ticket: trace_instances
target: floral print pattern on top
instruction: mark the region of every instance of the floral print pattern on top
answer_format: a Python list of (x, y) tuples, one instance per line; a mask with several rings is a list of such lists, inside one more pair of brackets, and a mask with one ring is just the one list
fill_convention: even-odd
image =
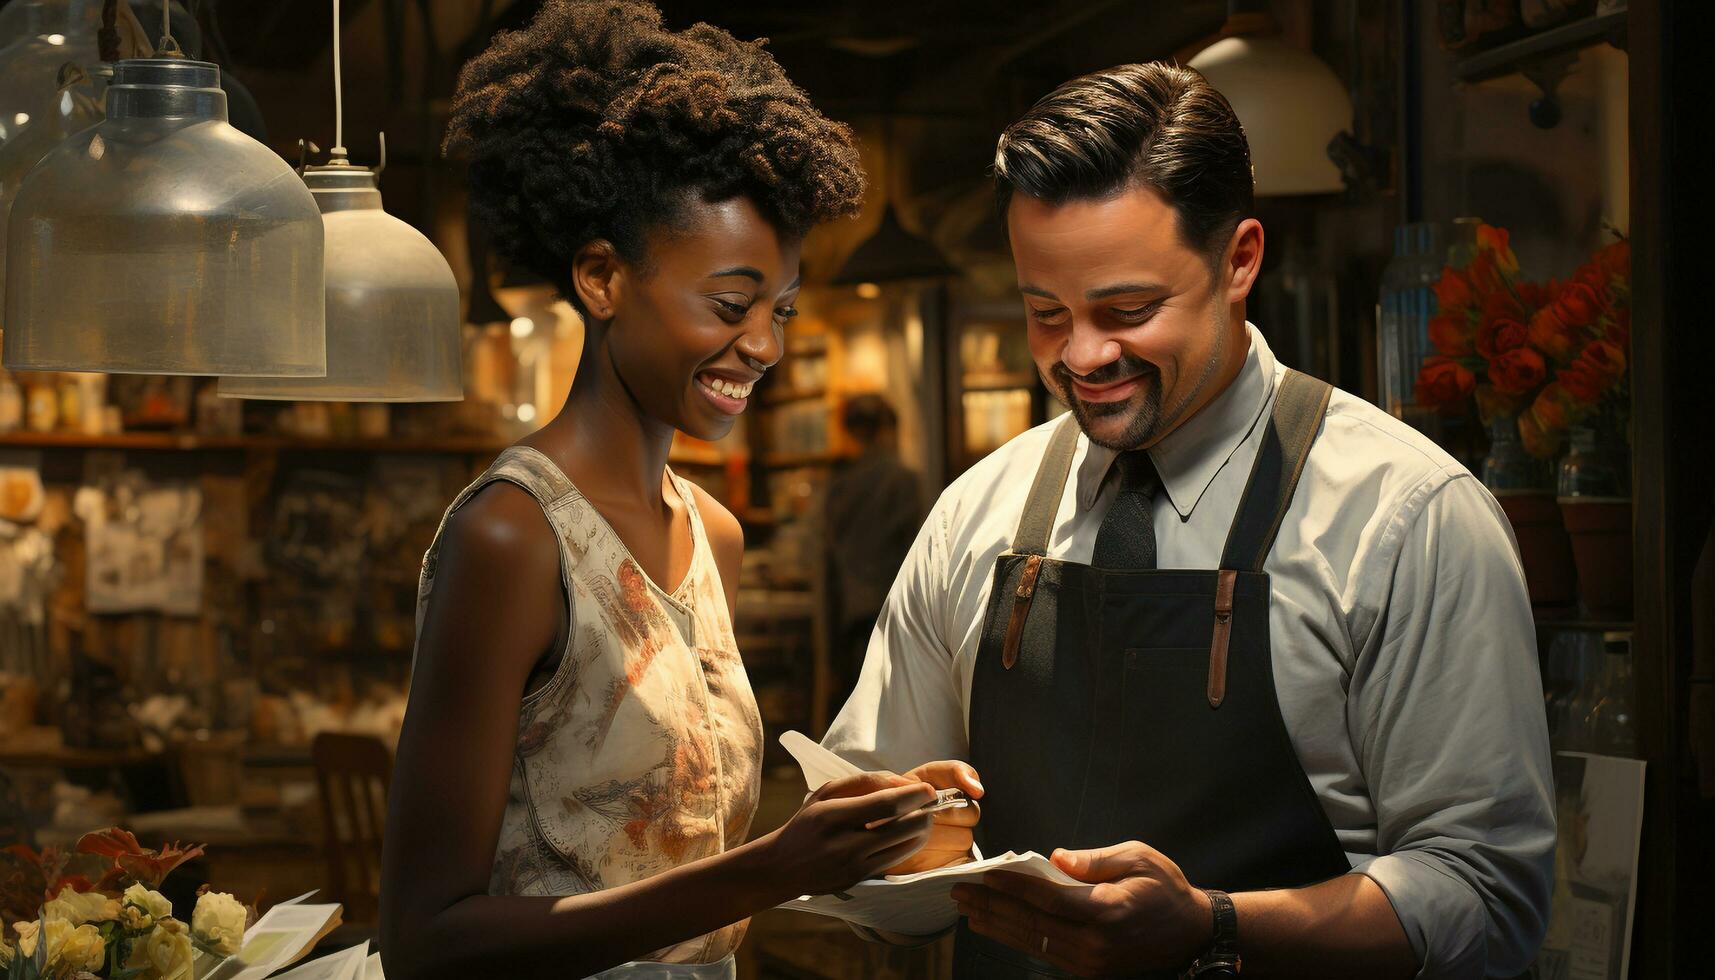
[[(650, 581), (608, 523), (549, 459), (531, 448), (512, 447), (453, 502), (449, 516), (478, 489), (499, 479), (515, 483), (540, 502), (559, 541), (571, 629), (569, 640), (549, 679), (523, 699), (509, 792), (490, 884), (492, 894), (569, 895), (629, 883), (723, 851), (746, 840), (760, 790), (761, 720), (734, 638), (725, 594), (689, 484), (670, 476), (690, 515), (694, 553), (684, 582), (670, 595)], [(715, 962), (734, 952), (746, 929), (741, 921), (706, 936), (657, 951), (646, 959), (668, 962)], [(418, 624), (433, 586), (439, 535), (425, 557), (419, 592)]]

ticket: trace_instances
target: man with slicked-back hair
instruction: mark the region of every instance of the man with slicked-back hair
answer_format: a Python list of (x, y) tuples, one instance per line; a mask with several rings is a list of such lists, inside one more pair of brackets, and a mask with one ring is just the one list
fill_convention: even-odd
[(1034, 358), (1046, 384), (1072, 411), (1013, 440), (959, 478), (936, 503), (884, 605), (859, 683), (824, 744), (869, 767), (904, 772), (929, 759), (965, 759), (984, 787), (975, 837), (985, 853), (1040, 851), (1082, 886), (996, 872), (952, 891), (960, 911), (955, 976), (991, 980), (1048, 976), (1512, 977), (1527, 969), (1545, 932), (1555, 841), (1549, 750), (1530, 603), (1508, 522), (1482, 483), (1428, 439), (1370, 404), (1281, 364), (1245, 312), (1265, 252), (1245, 134), (1227, 101), (1192, 69), (1140, 63), (1077, 78), (1046, 96), (1000, 136), (993, 169)]

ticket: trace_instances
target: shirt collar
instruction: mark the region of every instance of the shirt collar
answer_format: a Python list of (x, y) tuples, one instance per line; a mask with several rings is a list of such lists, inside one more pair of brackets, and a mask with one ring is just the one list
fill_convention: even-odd
[[(1197, 502), (1254, 428), (1272, 398), (1275, 385), (1276, 362), (1263, 336), (1248, 322), (1249, 351), (1240, 372), (1229, 386), (1149, 451), (1173, 507), (1183, 521), (1189, 518)], [(1077, 471), (1078, 506), (1087, 510), (1093, 506), (1117, 453), (1084, 440), (1087, 450)]]

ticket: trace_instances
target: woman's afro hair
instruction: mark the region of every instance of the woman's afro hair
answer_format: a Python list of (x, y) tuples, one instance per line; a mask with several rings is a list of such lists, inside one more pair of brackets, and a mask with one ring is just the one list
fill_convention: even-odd
[(690, 191), (711, 202), (746, 195), (779, 229), (799, 236), (818, 223), (858, 213), (865, 182), (850, 127), (823, 117), (758, 42), (745, 42), (702, 22), (678, 33), (664, 29), (658, 9), (636, 0), (547, 0), (527, 29), (502, 33), (461, 71), (444, 149), (467, 156), (473, 209), (502, 255), (543, 275), (570, 298), (570, 266), (577, 250), (594, 239), (607, 239), (629, 260), (642, 261), (644, 237), (652, 227), (671, 224)]

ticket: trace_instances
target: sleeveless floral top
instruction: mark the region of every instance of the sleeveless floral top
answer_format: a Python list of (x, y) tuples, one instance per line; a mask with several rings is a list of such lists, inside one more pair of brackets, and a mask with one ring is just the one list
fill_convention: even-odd
[[(522, 699), (511, 779), (489, 890), (491, 894), (571, 896), (632, 882), (744, 843), (760, 795), (761, 719), (737, 649), (724, 591), (690, 485), (669, 473), (689, 515), (694, 547), (689, 570), (678, 590), (669, 594), (649, 580), (610, 525), (550, 459), (534, 449), (514, 445), (454, 500), (447, 518), (481, 488), (500, 479), (515, 484), (539, 501), (558, 540), (570, 628), (560, 659), (532, 679), (532, 691)], [(716, 962), (737, 949), (748, 923), (738, 922), (714, 933), (651, 953), (648, 960), (683, 963)], [(419, 633), (435, 573), (445, 518), (423, 562), (417, 610)]]

